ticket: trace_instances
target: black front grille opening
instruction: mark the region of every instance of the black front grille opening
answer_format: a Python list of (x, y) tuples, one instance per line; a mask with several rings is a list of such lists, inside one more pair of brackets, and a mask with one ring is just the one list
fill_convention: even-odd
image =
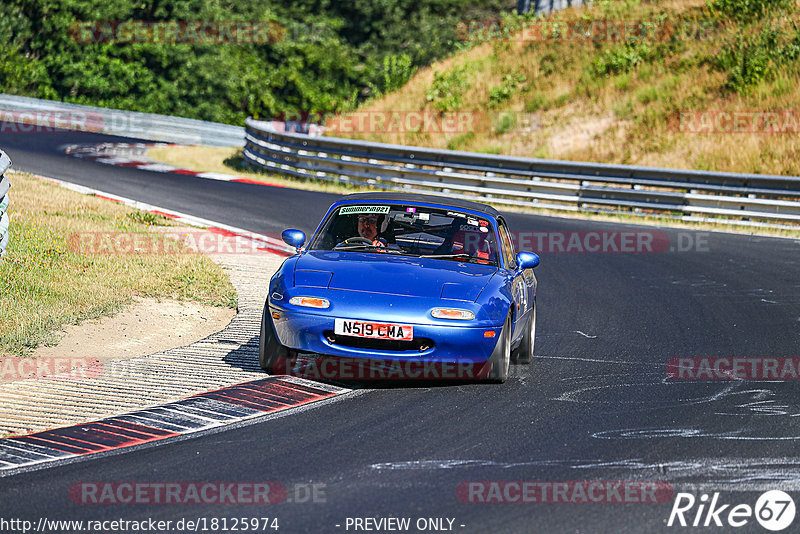
[(434, 346), (433, 340), (425, 338), (415, 338), (412, 340), (391, 340), (362, 338), (350, 336), (337, 335), (331, 330), (323, 332), (326, 339), (332, 344), (367, 350), (373, 349), (400, 352), (423, 352), (428, 350)]

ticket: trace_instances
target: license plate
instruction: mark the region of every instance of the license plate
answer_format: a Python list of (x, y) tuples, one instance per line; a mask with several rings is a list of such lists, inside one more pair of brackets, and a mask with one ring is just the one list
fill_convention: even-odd
[(413, 340), (413, 326), (409, 325), (403, 325), (360, 321), (341, 319), (335, 319), (335, 334), (366, 338), (394, 340)]

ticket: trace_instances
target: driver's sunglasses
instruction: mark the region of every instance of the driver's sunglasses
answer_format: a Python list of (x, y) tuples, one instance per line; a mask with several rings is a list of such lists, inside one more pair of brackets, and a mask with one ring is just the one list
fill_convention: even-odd
[(358, 218), (358, 222), (362, 224), (378, 225), (377, 224), (377, 218), (375, 217), (363, 216), (359, 216)]

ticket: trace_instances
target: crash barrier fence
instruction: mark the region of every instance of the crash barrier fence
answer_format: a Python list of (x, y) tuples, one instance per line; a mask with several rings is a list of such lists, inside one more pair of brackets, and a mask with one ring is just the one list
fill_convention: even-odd
[(800, 224), (800, 177), (728, 173), (536, 159), (378, 143), (276, 130), (272, 123), (247, 119), (243, 156), (249, 164), (263, 170), (303, 178), (369, 186), (377, 189), (424, 193), (485, 202), (502, 206), (541, 208), (571, 212), (620, 213), (717, 222), (750, 226), (792, 226)]
[(584, 0), (517, 0), (517, 10), (519, 14), (527, 13), (532, 11), (536, 14), (543, 14), (558, 10), (564, 9), (570, 7), (578, 7), (587, 4), (591, 5), (591, 0), (584, 2)]
[(5, 172), (11, 167), (11, 161), (7, 155), (0, 149), (0, 259), (5, 255), (10, 237), (10, 221), (8, 211), (10, 202), (9, 198), (10, 180)]
[(0, 93), (0, 122), (2, 126), (2, 133), (55, 132), (63, 130), (82, 131), (115, 135), (125, 137), (164, 142), (216, 146), (243, 146), (244, 127), (170, 116), (103, 108), (9, 95)]

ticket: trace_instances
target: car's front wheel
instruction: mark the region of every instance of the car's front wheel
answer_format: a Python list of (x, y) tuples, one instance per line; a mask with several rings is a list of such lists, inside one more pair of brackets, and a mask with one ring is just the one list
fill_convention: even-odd
[[(262, 317), (261, 329), (259, 343), (259, 363), (261, 368), (269, 374), (275, 374), (277, 363), (282, 362), (284, 368), (288, 361), (290, 353), (288, 348), (280, 344), (274, 328), (268, 306), (265, 305)], [(282, 368), (280, 372), (286, 372)]]
[(497, 343), (490, 359), (490, 367), (489, 372), (485, 380), (491, 383), (502, 383), (507, 381), (511, 355), (511, 331), (512, 325), (510, 315), (506, 320), (501, 332), (501, 336)]

